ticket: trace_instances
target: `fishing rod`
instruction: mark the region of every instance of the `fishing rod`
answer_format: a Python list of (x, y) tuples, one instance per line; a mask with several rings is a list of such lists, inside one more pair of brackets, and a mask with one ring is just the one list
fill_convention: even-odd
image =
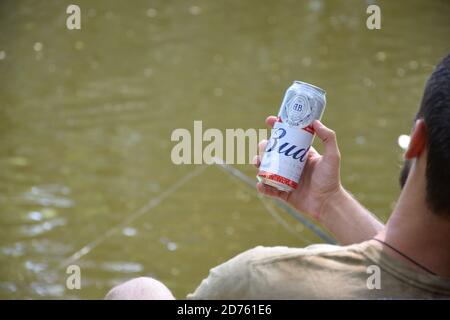
[[(207, 168), (207, 166), (201, 166), (187, 174), (166, 190), (156, 197), (151, 199), (143, 206), (131, 214), (119, 224), (113, 227), (74, 253), (69, 257), (59, 264), (59, 268), (64, 268), (88, 254), (107, 239), (146, 213), (157, 207), (160, 203), (179, 189), (193, 178), (197, 176)], [(321, 230), (316, 226), (297, 213), (291, 208), (284, 203), (277, 199), (274, 200), (275, 204), (309, 229), (324, 241), (330, 244), (334, 244), (337, 242)], [(214, 158), (216, 164), (226, 172), (239, 179), (239, 181), (243, 182), (249, 187), (253, 189), (254, 187), (254, 181), (237, 169), (229, 165), (225, 164), (223, 160), (219, 158)]]
[[(324, 241), (329, 244), (337, 244), (336, 240), (327, 234), (315, 225), (299, 214), (285, 203), (278, 199), (273, 199), (275, 204), (281, 209), (286, 212), (295, 219), (301, 223), (316, 235)], [(225, 163), (223, 159), (214, 156), (214, 164), (218, 165), (224, 171), (229, 174), (235, 177), (249, 187), (253, 189), (255, 188), (255, 181), (246, 175), (236, 168), (230, 165)]]

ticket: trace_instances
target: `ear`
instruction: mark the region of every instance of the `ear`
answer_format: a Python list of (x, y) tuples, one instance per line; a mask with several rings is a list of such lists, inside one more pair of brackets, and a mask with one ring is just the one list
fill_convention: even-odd
[(417, 119), (412, 131), (410, 142), (405, 154), (405, 158), (408, 159), (419, 157), (425, 149), (426, 145), (427, 136), (425, 123), (423, 119)]

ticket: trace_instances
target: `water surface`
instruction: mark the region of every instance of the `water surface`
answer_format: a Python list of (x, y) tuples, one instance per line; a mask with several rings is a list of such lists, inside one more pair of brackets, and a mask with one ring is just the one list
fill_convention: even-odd
[[(274, 219), (255, 192), (217, 168), (209, 167), (144, 214), (108, 238), (76, 262), (82, 269), (82, 290), (67, 290), (65, 269), (57, 269), (60, 263), (88, 243), (94, 241), (144, 207), (196, 167), (174, 165), (170, 162), (171, 132), (176, 128), (192, 128), (194, 120), (202, 120), (204, 128), (262, 128), (267, 115), (276, 113), (285, 90), (295, 78), (315, 84), (327, 90), (328, 104), (323, 121), (337, 132), (342, 155), (342, 177), (344, 185), (366, 206), (385, 221), (399, 193), (397, 181), (402, 155), (397, 143), (398, 135), (409, 133), (414, 113), (420, 101), (424, 83), (436, 62), (449, 51), (450, 3), (444, 0), (384, 1), (192, 1), (76, 1), (82, 11), (82, 31), (68, 31), (65, 27), (67, 1), (22, 1), (4, 0), (0, 7), (0, 298), (102, 298), (112, 285), (141, 274), (160, 278), (180, 299), (195, 288), (211, 268), (242, 251), (258, 245), (302, 246), (320, 241), (315, 235), (275, 208), (295, 231), (287, 230)], [(367, 3), (377, 3), (382, 9), (382, 30), (370, 31), (365, 27)], [(256, 173), (250, 165), (239, 165), (239, 169), (252, 177)]]

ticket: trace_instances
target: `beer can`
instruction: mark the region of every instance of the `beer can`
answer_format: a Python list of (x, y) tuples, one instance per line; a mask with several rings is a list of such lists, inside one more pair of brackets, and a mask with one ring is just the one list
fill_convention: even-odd
[(315, 133), (312, 124), (314, 120), (320, 119), (324, 111), (326, 103), (325, 92), (323, 89), (301, 81), (294, 81), (294, 83), (287, 89), (279, 111), (278, 118), (274, 125), (271, 135), (266, 147), (259, 169), (257, 176), (258, 180), (279, 190), (290, 192), (297, 188), (301, 178), (302, 172), (306, 162), (309, 150), (312, 144)]

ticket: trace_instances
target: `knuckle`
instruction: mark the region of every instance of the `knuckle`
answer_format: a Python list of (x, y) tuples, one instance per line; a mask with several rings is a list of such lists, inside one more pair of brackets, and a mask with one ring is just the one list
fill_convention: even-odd
[(328, 134), (330, 138), (335, 139), (336, 137), (336, 132), (335, 131), (330, 129), (329, 132), (329, 134)]
[(341, 156), (339, 152), (333, 152), (335, 153), (331, 153), (329, 156), (329, 158), (330, 160), (339, 162), (341, 158)]

